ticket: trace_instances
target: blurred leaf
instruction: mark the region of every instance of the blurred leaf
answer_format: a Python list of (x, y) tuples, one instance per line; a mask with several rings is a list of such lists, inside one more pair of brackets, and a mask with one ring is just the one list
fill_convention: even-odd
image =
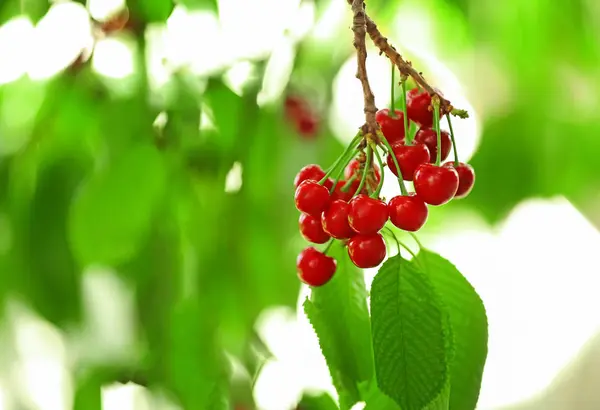
[(426, 249), (421, 249), (416, 259), (410, 263), (416, 268), (422, 268), (433, 284), (441, 298), (448, 312), (454, 340), (454, 353), (450, 368), (451, 391), (450, 396), (450, 410), (475, 409), (478, 400), (484, 366), (486, 362), (488, 334), (486, 313), (482, 300), (468, 281), (450, 262), (438, 255)]
[(440, 409), (448, 410), (449, 389), (450, 385), (448, 340), (449, 332), (443, 308), (430, 281), (423, 272), (397, 255), (387, 260), (374, 278), (371, 289), (371, 318), (373, 338), (373, 346), (377, 383), (380, 389), (396, 401), (403, 410)]
[[(223, 148), (225, 152), (231, 151), (235, 146), (243, 141), (241, 130), (247, 130), (245, 122), (243, 120), (248, 114), (242, 111), (245, 109), (250, 109), (249, 104), (256, 106), (256, 101), (251, 92), (246, 98), (247, 104), (244, 104), (241, 97), (236, 94), (219, 79), (211, 78), (205, 91), (204, 97), (210, 108), (212, 116), (212, 120), (218, 129), (218, 133), (219, 143)], [(249, 132), (253, 132), (250, 128)], [(236, 138), (241, 136), (241, 139)]]
[(143, 144), (135, 146), (87, 182), (73, 204), (70, 217), (70, 236), (74, 251), (79, 261), (83, 265), (98, 263), (114, 266), (127, 260), (140, 248), (149, 229), (148, 225), (151, 221), (157, 205), (163, 192), (166, 178), (163, 161), (154, 147)]
[(34, 24), (38, 22), (47, 12), (51, 4), (46, 0), (3, 0), (0, 4), (0, 25), (14, 17), (21, 15), (25, 15), (31, 19)]
[(344, 246), (336, 241), (330, 249), (329, 254), (335, 258), (338, 264), (336, 274), (332, 280), (324, 286), (312, 289), (311, 297), (304, 302), (304, 310), (317, 334), (321, 348), (330, 371), (332, 379), (340, 397), (340, 409), (348, 409), (360, 400), (359, 386), (361, 382), (370, 380), (373, 374), (368, 310), (366, 300), (367, 295), (362, 271), (354, 267), (350, 261)]
[(205, 10), (209, 11), (218, 12), (218, 4), (217, 0), (178, 0), (178, 2), (191, 11), (201, 10)]
[(338, 410), (339, 408), (336, 403), (330, 395), (326, 393), (315, 395), (305, 393), (302, 398), (297, 407), (297, 410)]
[(102, 385), (99, 379), (92, 376), (89, 376), (77, 381), (77, 383), (74, 394), (73, 410), (103, 410), (101, 389)]
[(171, 15), (174, 7), (172, 0), (128, 0), (128, 4), (132, 15), (139, 19), (145, 20), (146, 23), (163, 22)]

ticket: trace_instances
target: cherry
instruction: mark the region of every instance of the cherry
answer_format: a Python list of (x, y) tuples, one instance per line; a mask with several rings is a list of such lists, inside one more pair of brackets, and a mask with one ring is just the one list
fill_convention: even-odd
[(317, 118), (309, 114), (305, 114), (296, 119), (296, 129), (298, 133), (305, 137), (313, 137), (317, 135), (318, 129), (319, 122), (318, 122)]
[[(416, 134), (414, 140), (416, 142), (425, 144), (428, 148), (430, 152), (430, 160), (432, 163), (436, 161), (437, 151), (437, 134), (435, 130), (430, 128), (421, 128)], [(452, 146), (451, 138), (447, 131), (441, 130), (440, 134), (441, 140), (441, 161), (443, 161), (447, 158), (450, 153)]]
[(394, 110), (396, 117), (390, 116), (390, 111), (388, 108), (379, 110), (376, 114), (376, 120), (379, 124), (382, 132), (384, 136), (391, 146), (392, 145), (402, 142), (405, 138), (404, 115), (402, 111)]
[(414, 187), (417, 194), (423, 201), (431, 205), (441, 205), (450, 201), (456, 193), (459, 185), (459, 176), (457, 171), (451, 167), (440, 167), (433, 164), (423, 164), (416, 169), (414, 180)]
[(320, 185), (316, 182), (311, 180), (306, 180), (299, 185), (295, 192), (295, 204), (298, 210), (309, 215), (318, 216), (326, 209), (330, 199), (329, 190), (324, 186)]
[(396, 196), (389, 201), (388, 206), (390, 217), (390, 221), (397, 227), (405, 231), (414, 232), (418, 231), (426, 222), (428, 215), (428, 210), (425, 202), (413, 193), (406, 196)]
[[(400, 144), (392, 147), (393, 152), (399, 164), (403, 179), (412, 182), (415, 171), (419, 165), (430, 161), (430, 156), (428, 148), (425, 144), (418, 143), (414, 145), (406, 145)], [(393, 173), (398, 176), (397, 170), (391, 154), (388, 154), (387, 161), (388, 166)]]
[(323, 212), (321, 219), (323, 230), (332, 237), (338, 239), (347, 239), (355, 235), (355, 233), (350, 226), (348, 221), (348, 217), (350, 206), (348, 203), (342, 200), (333, 200), (327, 210)]
[(330, 239), (330, 235), (324, 231), (322, 226), (320, 217), (317, 217), (305, 214), (301, 214), (299, 220), (299, 229), (303, 237), (308, 241), (313, 243), (322, 244), (326, 242)]
[(342, 189), (348, 181), (344, 180), (340, 180), (336, 185), (335, 189), (331, 195), (331, 201), (337, 200), (341, 200), (347, 202), (351, 200), (354, 195), (360, 184), (359, 180), (355, 179), (354, 181), (350, 183), (349, 189), (345, 193)]
[(310, 164), (303, 167), (296, 176), (294, 182), (294, 186), (297, 188), (303, 181), (308, 180), (312, 180), (316, 182), (320, 181), (325, 175), (325, 173), (319, 165), (314, 164)]
[(459, 199), (466, 197), (471, 191), (474, 185), (475, 179), (475, 173), (473, 168), (469, 165), (461, 162), (457, 167), (453, 161), (444, 164), (443, 167), (453, 168), (457, 171), (459, 178), (459, 183), (457, 191), (454, 198)]
[[(359, 160), (355, 158), (347, 165), (344, 171), (344, 175), (346, 179), (350, 179), (354, 174), (359, 180), (362, 176), (362, 170), (363, 164)], [(379, 183), (381, 177), (381, 173), (380, 168), (376, 165), (372, 165), (373, 173), (372, 171), (371, 175), (375, 174), (375, 183)]]
[(384, 259), (386, 255), (386, 246), (382, 235), (378, 233), (366, 235), (359, 234), (351, 238), (348, 243), (348, 251), (350, 258), (355, 265), (360, 268), (372, 268), (378, 266)]
[(312, 246), (305, 249), (298, 255), (296, 263), (297, 267), (297, 273), (300, 279), (305, 283), (311, 286), (321, 286), (328, 282), (334, 275), (336, 268), (336, 260), (320, 252)]
[(348, 220), (351, 228), (358, 233), (365, 234), (377, 233), (385, 224), (388, 219), (389, 215), (387, 204), (379, 199), (371, 198), (368, 195), (360, 194), (352, 199), (349, 204), (350, 206)]
[(431, 101), (431, 97), (427, 91), (414, 88), (408, 92), (406, 96), (407, 100), (407, 112), (409, 119), (423, 127), (428, 128), (432, 127), (434, 119), (433, 111), (430, 111)]

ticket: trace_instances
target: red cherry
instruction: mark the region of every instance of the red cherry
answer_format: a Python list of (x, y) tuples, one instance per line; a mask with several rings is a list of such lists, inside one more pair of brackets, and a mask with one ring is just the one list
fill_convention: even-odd
[(459, 183), (457, 191), (453, 198), (460, 199), (466, 197), (471, 191), (474, 185), (475, 179), (475, 173), (473, 168), (468, 164), (460, 162), (457, 168), (453, 162), (449, 162), (442, 165), (445, 167), (454, 168), (458, 173), (459, 179)]
[(299, 229), (303, 237), (308, 241), (313, 243), (322, 244), (328, 241), (330, 237), (323, 229), (320, 217), (317, 217), (305, 214), (301, 214), (299, 220)]
[(350, 258), (355, 265), (360, 268), (372, 268), (378, 266), (384, 259), (386, 255), (386, 246), (382, 235), (378, 233), (373, 233), (375, 234), (363, 235), (359, 234), (351, 238), (348, 243), (348, 251)]
[(332, 237), (338, 239), (347, 239), (355, 235), (355, 233), (351, 228), (348, 221), (348, 217), (350, 206), (348, 203), (342, 200), (335, 200), (330, 205), (327, 210), (323, 212), (321, 219), (323, 230)]
[(433, 111), (429, 110), (431, 103), (431, 97), (427, 91), (416, 88), (409, 91), (406, 96), (407, 98), (407, 112), (409, 119), (423, 127), (428, 128), (432, 127), (434, 119)]
[(433, 164), (423, 164), (416, 169), (414, 180), (414, 185), (417, 195), (425, 202), (431, 205), (441, 205), (450, 201), (456, 193), (459, 185), (459, 176), (456, 170), (451, 167), (440, 167)]
[(382, 229), (388, 219), (389, 215), (387, 204), (382, 201), (363, 194), (359, 194), (349, 202), (350, 207), (348, 221), (352, 229), (358, 233), (365, 234), (375, 233)]
[(404, 115), (402, 111), (394, 110), (396, 117), (390, 117), (390, 111), (388, 108), (379, 110), (376, 114), (376, 120), (379, 124), (382, 132), (384, 136), (391, 146), (392, 145), (402, 142), (405, 138)]
[(334, 275), (336, 268), (336, 260), (320, 252), (312, 246), (305, 249), (298, 255), (296, 263), (297, 267), (297, 273), (300, 279), (305, 283), (311, 286), (321, 286), (328, 282)]
[[(355, 158), (347, 165), (344, 171), (344, 175), (345, 179), (350, 179), (355, 174), (359, 181), (362, 176), (362, 164), (359, 160)], [(372, 166), (375, 177), (377, 183), (379, 183), (381, 177), (381, 173), (380, 169), (377, 165), (373, 164)]]
[[(421, 128), (416, 134), (414, 140), (415, 142), (424, 144), (428, 147), (430, 154), (430, 160), (432, 163), (436, 161), (437, 151), (437, 134), (435, 130), (428, 128)], [(450, 153), (452, 146), (451, 138), (447, 131), (441, 130), (440, 134), (442, 150), (441, 151), (441, 161), (443, 161), (447, 158)]]
[(294, 182), (294, 186), (297, 188), (303, 181), (308, 180), (312, 180), (316, 182), (320, 181), (325, 175), (325, 173), (319, 165), (314, 164), (310, 164), (302, 168), (296, 176)]
[[(395, 156), (399, 164), (403, 179), (412, 182), (415, 171), (419, 165), (430, 161), (430, 156), (429, 151), (426, 145), (419, 143), (415, 145), (404, 145), (400, 144), (392, 147)], [(387, 160), (388, 168), (398, 177), (396, 166), (391, 155), (388, 153)]]
[(318, 130), (318, 121), (313, 115), (309, 114), (305, 114), (296, 119), (296, 129), (298, 133), (305, 137), (312, 137), (316, 135)]
[(330, 199), (329, 190), (324, 186), (320, 185), (316, 182), (311, 180), (306, 180), (299, 185), (295, 193), (295, 204), (298, 210), (309, 215), (318, 216), (326, 209)]
[(424, 201), (419, 198), (416, 194), (412, 193), (406, 196), (396, 196), (390, 200), (388, 206), (390, 217), (390, 221), (397, 227), (403, 230), (411, 232), (416, 232), (425, 224), (428, 214), (428, 210)]
[(323, 185), (329, 190), (327, 191), (331, 191), (332, 187), (333, 189), (334, 182), (335, 181), (330, 178), (327, 178), (324, 183)]
[(342, 180), (338, 181), (336, 185), (335, 189), (331, 195), (331, 200), (341, 200), (347, 202), (351, 200), (354, 195), (360, 184), (360, 181), (355, 179), (354, 181), (350, 183), (350, 186), (347, 192), (343, 192), (342, 189), (348, 181)]

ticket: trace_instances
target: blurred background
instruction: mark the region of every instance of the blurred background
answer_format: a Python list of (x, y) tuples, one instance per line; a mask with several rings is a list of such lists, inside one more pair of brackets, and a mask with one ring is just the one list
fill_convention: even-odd
[[(292, 191), (294, 174), (308, 162), (328, 167), (363, 122), (361, 87), (355, 76), (350, 9), (344, 0), (108, 0), (71, 1), (0, 0), (0, 409), (240, 409), (288, 410), (304, 399), (305, 409), (322, 409), (307, 394), (335, 393), (313, 332), (298, 306), (307, 294), (295, 275), (295, 256), (306, 244), (299, 235)], [(387, 37), (455, 106), (469, 110), (470, 119), (454, 121), (460, 159), (474, 165), (478, 181), (470, 197), (433, 210), (420, 240), (456, 264), (478, 290), (487, 306), (490, 326), (489, 354), (479, 405), (480, 409), (600, 409), (600, 392), (593, 383), (600, 375), (600, 314), (598, 250), (600, 246), (600, 137), (600, 2), (592, 0), (368, 0), (366, 9)], [(389, 105), (390, 66), (372, 47), (367, 66), (379, 109)], [(389, 177), (382, 193), (389, 199), (398, 188)], [(368, 285), (376, 272), (365, 271)]]

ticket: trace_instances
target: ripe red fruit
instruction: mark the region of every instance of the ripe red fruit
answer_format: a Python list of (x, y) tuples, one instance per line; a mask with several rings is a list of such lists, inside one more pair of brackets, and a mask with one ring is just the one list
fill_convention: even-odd
[[(432, 163), (436, 161), (437, 151), (437, 134), (434, 129), (426, 128), (421, 128), (416, 134), (414, 140), (416, 142), (424, 144), (428, 147), (430, 154), (430, 160)], [(451, 138), (447, 131), (441, 130), (440, 134), (441, 140), (441, 161), (443, 161), (447, 158), (450, 153), (452, 146)]]
[(296, 261), (298, 277), (305, 283), (311, 286), (321, 286), (328, 282), (333, 276), (336, 269), (336, 260), (320, 252), (313, 247), (308, 247), (299, 254)]
[(317, 135), (319, 122), (317, 118), (313, 115), (309, 114), (305, 114), (297, 118), (295, 122), (296, 129), (298, 133), (305, 137), (313, 137)]
[(326, 242), (330, 239), (330, 235), (326, 233), (323, 229), (321, 222), (321, 218), (305, 214), (301, 214), (299, 220), (299, 229), (303, 237), (308, 241), (313, 243), (322, 244)]
[(382, 132), (384, 136), (391, 146), (392, 145), (402, 142), (405, 138), (404, 115), (402, 111), (394, 110), (396, 117), (390, 117), (390, 111), (388, 108), (379, 110), (376, 114), (376, 120), (379, 124)]
[[(395, 156), (399, 164), (403, 179), (412, 182), (415, 171), (419, 165), (430, 161), (430, 154), (426, 145), (418, 143), (414, 145), (406, 145), (400, 144), (392, 147)], [(388, 154), (387, 161), (388, 166), (393, 173), (398, 176), (397, 170), (391, 154)]]
[(321, 219), (323, 230), (332, 237), (338, 239), (347, 239), (355, 235), (355, 233), (350, 226), (348, 221), (348, 217), (350, 206), (348, 203), (342, 200), (335, 200), (330, 205), (327, 210), (323, 212)]
[(387, 204), (383, 201), (361, 194), (351, 200), (349, 204), (350, 206), (348, 220), (351, 228), (358, 233), (365, 234), (375, 233), (382, 229), (388, 219), (389, 215)]
[(309, 215), (318, 216), (326, 209), (330, 199), (329, 190), (324, 186), (320, 185), (316, 182), (311, 180), (306, 180), (299, 185), (295, 193), (295, 204), (298, 210)]
[(433, 111), (429, 110), (431, 103), (431, 97), (427, 91), (415, 88), (407, 92), (407, 112), (409, 119), (425, 128), (431, 128), (433, 124), (434, 118)]
[(418, 196), (425, 202), (432, 205), (441, 205), (450, 201), (456, 193), (459, 185), (459, 176), (456, 170), (451, 167), (441, 167), (431, 164), (423, 164), (415, 171), (414, 186), (415, 190)]
[(347, 202), (351, 200), (354, 195), (360, 184), (360, 180), (355, 180), (349, 184), (350, 186), (347, 192), (343, 192), (342, 189), (348, 181), (344, 180), (338, 181), (334, 190), (331, 196), (331, 201), (337, 200), (341, 200)]
[(460, 162), (457, 168), (453, 162), (449, 162), (442, 165), (445, 167), (453, 168), (457, 171), (459, 178), (459, 183), (457, 191), (453, 198), (460, 199), (466, 197), (471, 191), (474, 185), (475, 179), (475, 173), (473, 168), (468, 164)]
[(413, 193), (406, 196), (396, 196), (389, 201), (388, 206), (390, 217), (390, 221), (397, 227), (405, 231), (414, 232), (418, 231), (426, 222), (428, 215), (428, 210), (425, 202)]
[[(344, 175), (345, 179), (350, 179), (355, 174), (359, 181), (362, 176), (362, 168), (361, 170), (362, 163), (355, 158), (347, 165), (344, 171)], [(377, 165), (373, 164), (372, 166), (376, 182), (379, 183), (381, 177), (381, 173), (380, 169)]]
[(386, 255), (386, 246), (382, 235), (378, 233), (373, 233), (375, 234), (363, 235), (359, 234), (351, 238), (348, 243), (348, 251), (350, 258), (355, 265), (360, 268), (372, 268), (378, 266), (384, 259)]
[(325, 173), (319, 165), (314, 164), (310, 164), (302, 168), (296, 176), (294, 182), (294, 186), (297, 188), (303, 181), (308, 180), (312, 180), (316, 182), (320, 181), (325, 175)]

